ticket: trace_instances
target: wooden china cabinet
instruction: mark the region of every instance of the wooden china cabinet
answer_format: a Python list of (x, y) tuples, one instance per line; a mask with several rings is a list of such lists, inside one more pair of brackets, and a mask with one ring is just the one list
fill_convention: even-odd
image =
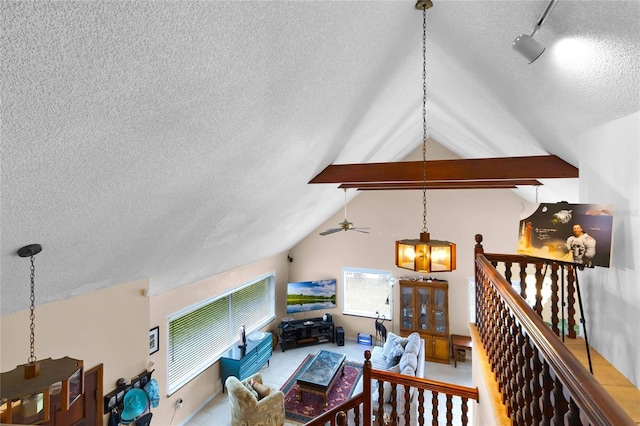
[(405, 336), (413, 332), (418, 332), (425, 341), (425, 360), (430, 361), (449, 363), (450, 354), (448, 308), (448, 281), (430, 278), (422, 281), (417, 281), (400, 280), (400, 335)]

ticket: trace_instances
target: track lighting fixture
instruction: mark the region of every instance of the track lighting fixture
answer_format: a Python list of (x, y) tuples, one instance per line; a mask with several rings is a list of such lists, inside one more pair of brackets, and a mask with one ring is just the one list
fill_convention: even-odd
[(548, 16), (551, 10), (554, 6), (557, 0), (551, 0), (548, 6), (538, 20), (530, 36), (525, 34), (516, 37), (512, 44), (512, 48), (526, 58), (530, 64), (537, 60), (545, 50), (545, 47), (539, 44), (533, 37), (540, 28)]

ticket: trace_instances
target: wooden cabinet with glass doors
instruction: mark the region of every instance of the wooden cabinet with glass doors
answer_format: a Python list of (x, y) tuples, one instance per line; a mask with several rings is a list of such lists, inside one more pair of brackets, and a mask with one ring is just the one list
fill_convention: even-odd
[(423, 281), (414, 281), (400, 280), (400, 335), (405, 336), (415, 331), (425, 340), (425, 360), (430, 361), (449, 363), (450, 354), (448, 310), (448, 282), (443, 280), (428, 279)]

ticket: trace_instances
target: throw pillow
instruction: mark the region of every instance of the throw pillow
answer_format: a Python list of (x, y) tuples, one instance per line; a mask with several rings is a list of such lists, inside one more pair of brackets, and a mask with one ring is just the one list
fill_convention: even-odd
[(396, 343), (400, 343), (404, 347), (409, 339), (404, 338), (392, 332), (389, 332), (385, 343), (383, 347), (383, 357), (388, 360), (389, 354), (394, 347)]
[(389, 353), (388, 357), (387, 358), (387, 369), (388, 369), (398, 364), (405, 350), (404, 349), (401, 344), (396, 342), (395, 346), (393, 348)]
[(270, 394), (270, 388), (267, 386), (253, 379), (252, 380), (251, 385), (258, 395), (258, 400), (260, 400)]
[(256, 390), (252, 387), (250, 382), (242, 382), (246, 389), (257, 399), (258, 399), (258, 394)]
[(422, 343), (420, 334), (414, 332), (410, 334), (407, 338), (408, 341), (405, 346), (405, 351), (409, 351), (418, 354), (421, 348)]
[(418, 361), (417, 356), (415, 353), (409, 352), (405, 352), (401, 358), (399, 362), (400, 369), (403, 370), (408, 366), (409, 366), (415, 370), (417, 369), (417, 365)]

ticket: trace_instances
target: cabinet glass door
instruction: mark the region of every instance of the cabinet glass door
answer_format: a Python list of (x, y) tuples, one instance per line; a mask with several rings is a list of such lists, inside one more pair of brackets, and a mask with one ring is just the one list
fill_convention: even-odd
[(401, 328), (406, 329), (413, 329), (413, 289), (410, 287), (401, 287)]
[(439, 333), (448, 333), (447, 328), (446, 305), (446, 292), (441, 289), (434, 289), (434, 332)]
[(427, 331), (431, 331), (431, 323), (430, 312), (431, 308), (430, 303), (430, 293), (429, 289), (422, 288), (418, 288), (417, 291), (418, 295), (417, 306), (419, 310), (418, 321), (417, 325), (419, 330)]

